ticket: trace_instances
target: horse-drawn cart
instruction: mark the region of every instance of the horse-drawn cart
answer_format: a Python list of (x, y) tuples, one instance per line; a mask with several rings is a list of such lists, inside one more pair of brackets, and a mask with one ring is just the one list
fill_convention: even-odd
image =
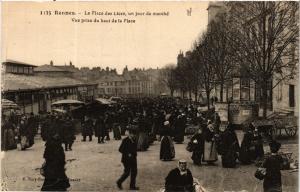
[(285, 131), (286, 135), (290, 137), (294, 137), (297, 133), (298, 129), (298, 118), (295, 116), (293, 116), (289, 115), (291, 116), (277, 117), (273, 119), (274, 125), (274, 127), (273, 134), (277, 136), (282, 136), (283, 134), (283, 130)]
[(287, 116), (279, 116), (267, 119), (253, 120), (251, 123), (254, 127), (258, 129), (258, 131), (263, 133), (267, 138), (274, 139), (280, 136), (294, 137), (297, 133), (298, 129), (298, 118), (295, 116), (289, 115)]

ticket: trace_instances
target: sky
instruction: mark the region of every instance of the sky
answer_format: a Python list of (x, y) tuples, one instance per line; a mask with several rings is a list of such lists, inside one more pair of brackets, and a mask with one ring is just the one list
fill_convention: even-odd
[[(193, 44), (206, 29), (207, 25), (207, 12), (208, 2), (89, 2), (2, 2), (2, 40), (1, 45), (2, 50), (1, 54), (2, 60), (8, 59), (38, 65), (49, 64), (52, 59), (55, 65), (63, 65), (67, 64), (71, 61), (77, 67), (99, 67), (103, 68), (107, 67), (114, 68), (119, 72), (127, 65), (129, 69), (138, 68), (160, 68), (168, 64), (176, 64), (177, 56), (180, 50), (184, 52), (190, 50)], [(60, 12), (74, 12), (76, 15), (66, 15), (54, 14)], [(152, 15), (143, 15), (135, 16), (136, 12), (146, 14), (147, 11)], [(120, 20), (123, 23), (112, 23), (112, 19)], [(128, 23), (124, 19), (135, 20), (135, 23)], [(165, 13), (164, 16), (153, 15), (153, 13)], [(110, 23), (101, 23), (101, 20), (110, 20)], [(93, 15), (92, 11), (96, 12), (104, 15)], [(106, 11), (117, 15), (105, 15)], [(120, 12), (124, 12), (127, 16), (119, 15)], [(87, 22), (96, 19), (100, 22)], [(187, 10), (192, 10), (189, 16)], [(128, 15), (133, 12), (133, 16)], [(81, 19), (85, 19), (82, 24)]]

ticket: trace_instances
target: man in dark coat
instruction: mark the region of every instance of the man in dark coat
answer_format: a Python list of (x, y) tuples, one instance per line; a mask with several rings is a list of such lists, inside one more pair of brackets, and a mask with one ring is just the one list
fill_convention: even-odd
[(105, 132), (106, 140), (108, 141), (110, 140), (110, 136), (109, 133), (112, 127), (111, 128), (112, 124), (111, 121), (112, 121), (109, 113), (106, 113), (105, 116), (104, 120), (105, 126)]
[(98, 143), (104, 143), (105, 131), (104, 117), (102, 115), (98, 117), (95, 124), (95, 136), (98, 137)]
[(264, 154), (263, 141), (261, 134), (258, 130), (259, 129), (255, 128), (253, 138), (253, 142), (255, 149), (255, 160), (258, 161), (259, 161), (264, 158)]
[(124, 136), (126, 131), (126, 127), (128, 123), (128, 112), (124, 109), (123, 109), (119, 112), (120, 114), (120, 123), (121, 131), (121, 135)]
[(75, 127), (70, 116), (66, 116), (66, 117), (63, 124), (62, 129), (63, 127), (63, 142), (65, 145), (65, 151), (72, 150), (72, 145), (75, 139)]
[(43, 141), (47, 141), (49, 138), (55, 134), (55, 130), (51, 129), (54, 127), (52, 126), (54, 122), (54, 116), (49, 113), (45, 116), (44, 117), (41, 124), (41, 136), (43, 140)]
[(266, 168), (266, 173), (263, 184), (264, 192), (281, 192), (282, 190), (281, 172), (280, 171), (282, 167), (283, 163), (283, 159), (282, 156), (277, 153), (281, 146), (281, 144), (276, 141), (271, 141), (270, 145), (269, 143), (271, 154), (263, 163), (262, 167)]
[(122, 189), (122, 184), (130, 174), (131, 177), (130, 182), (130, 189), (133, 190), (140, 190), (138, 189), (140, 188), (136, 187), (137, 165), (137, 144), (135, 140), (135, 133), (137, 133), (133, 130), (129, 130), (129, 136), (124, 139), (123, 140), (119, 148), (119, 152), (123, 153), (122, 154), (122, 158), (121, 161), (123, 164), (124, 168), (124, 172), (117, 182), (118, 189)]
[(193, 182), (193, 177), (191, 172), (188, 168), (187, 170), (187, 162), (184, 160), (180, 160), (178, 166), (179, 167), (172, 170), (171, 170), (165, 180), (165, 184), (166, 192), (192, 192), (194, 191)]
[(29, 144), (28, 148), (29, 147), (31, 147), (34, 143), (34, 137), (36, 133), (37, 129), (37, 125), (38, 123), (36, 118), (35, 118), (33, 113), (31, 113), (27, 121), (27, 134), (28, 134), (27, 136)]
[(87, 117), (82, 127), (82, 132), (83, 140), (81, 141), (85, 142), (86, 140), (86, 136), (89, 136), (89, 141), (92, 141), (93, 129), (93, 120), (89, 117)]

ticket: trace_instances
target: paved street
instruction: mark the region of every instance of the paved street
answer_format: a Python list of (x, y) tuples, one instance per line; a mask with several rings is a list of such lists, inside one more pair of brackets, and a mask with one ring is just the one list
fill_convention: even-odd
[[(184, 144), (175, 144), (176, 156), (176, 160), (169, 162), (163, 162), (159, 160), (159, 151), (160, 143), (156, 141), (147, 152), (138, 152), (138, 171), (137, 184), (141, 189), (141, 191), (158, 191), (164, 184), (164, 179), (170, 169), (174, 168), (177, 164), (177, 160), (184, 158), (188, 161), (188, 165), (193, 174), (208, 191), (257, 191), (262, 191), (262, 182), (253, 177), (256, 168), (254, 165), (244, 166), (240, 166), (234, 169), (226, 169), (221, 167), (220, 157), (216, 166), (208, 166), (204, 165), (200, 167), (194, 166), (190, 158), (191, 154), (184, 149), (188, 140), (186, 139)], [(112, 140), (104, 144), (97, 144), (95, 139), (91, 142), (81, 142), (81, 137), (78, 135), (72, 151), (66, 152), (66, 163), (67, 174), (71, 180), (71, 186), (68, 190), (83, 191), (118, 191), (115, 182), (120, 175), (123, 169), (120, 161), (121, 155), (118, 151), (120, 141), (116, 141)], [(3, 159), (1, 168), (3, 181), (1, 185), (6, 185), (8, 190), (40, 190), (43, 182), (43, 178), (38, 171), (44, 160), (43, 158), (44, 144), (40, 139), (36, 139), (36, 143), (32, 148), (25, 151), (20, 151), (14, 150), (6, 152)], [(293, 192), (297, 190), (297, 178), (298, 172), (282, 171), (283, 191)], [(296, 139), (282, 145), (282, 151), (290, 150), (294, 157), (298, 156), (298, 145)], [(123, 185), (125, 190), (129, 188), (128, 179)], [(241, 131), (238, 131), (238, 138), (242, 138)]]

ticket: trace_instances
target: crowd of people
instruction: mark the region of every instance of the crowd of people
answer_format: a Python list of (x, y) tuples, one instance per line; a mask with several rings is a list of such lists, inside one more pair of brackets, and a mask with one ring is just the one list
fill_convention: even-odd
[(39, 121), (36, 116), (32, 113), (28, 115), (21, 115), (19, 116), (14, 113), (12, 113), (9, 115), (2, 114), (1, 136), (1, 150), (5, 150), (3, 151), (9, 150), (16, 149), (18, 146), (20, 150), (25, 150), (26, 148), (30, 148), (34, 143), (34, 138), (37, 133), (39, 125)]
[[(136, 185), (137, 167), (137, 151), (147, 151), (154, 141), (160, 142), (160, 148), (159, 159), (163, 161), (169, 161), (175, 158), (176, 154), (174, 143), (180, 144), (184, 143), (186, 131), (188, 124), (194, 124), (197, 128), (195, 133), (188, 142), (186, 149), (192, 153), (191, 158), (194, 164), (200, 166), (204, 162), (210, 165), (214, 165), (220, 154), (223, 167), (230, 168), (236, 167), (238, 161), (242, 164), (251, 164), (264, 158), (264, 152), (262, 138), (257, 129), (250, 125), (246, 132), (240, 145), (232, 124), (228, 122), (227, 126), (221, 125), (220, 116), (215, 111), (204, 112), (192, 105), (183, 105), (170, 98), (156, 99), (145, 98), (143, 99), (133, 99), (121, 102), (100, 111), (96, 111), (82, 115), (81, 122), (81, 126), (82, 142), (93, 142), (93, 136), (97, 137), (97, 141), (100, 145), (111, 140), (109, 133), (113, 132), (113, 139), (120, 141), (128, 130), (129, 136), (122, 140), (119, 150), (122, 154), (122, 162), (124, 166), (124, 172), (117, 181), (118, 188), (122, 190), (122, 184), (127, 177), (131, 175), (130, 189), (138, 190), (139, 189)], [(32, 114), (15, 119), (13, 115), (9, 117), (4, 116), (2, 126), (2, 149), (7, 150), (16, 148), (17, 143), (21, 143), (21, 149), (24, 150), (34, 144), (34, 137), (40, 128), (41, 137), (46, 142), (44, 156), (45, 162), (42, 170), (45, 180), (42, 190), (66, 190), (70, 185), (67, 177), (65, 173), (65, 151), (73, 150), (72, 146), (76, 138), (77, 131), (71, 113), (48, 113), (41, 116), (37, 117)], [(191, 173), (182, 166), (179, 168), (170, 172), (166, 179), (166, 189), (170, 188), (172, 182), (177, 179), (174, 175), (182, 176), (187, 173), (188, 192), (191, 182)]]

